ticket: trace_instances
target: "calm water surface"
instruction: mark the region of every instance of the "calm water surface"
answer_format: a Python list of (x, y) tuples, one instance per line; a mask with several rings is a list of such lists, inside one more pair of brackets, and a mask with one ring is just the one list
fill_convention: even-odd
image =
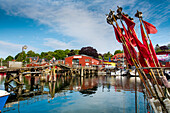
[[(14, 83), (11, 83), (11, 86), (14, 87), (14, 91), (11, 91), (11, 95), (5, 107), (3, 108), (2, 113), (31, 113), (29, 112), (36, 113), (64, 113), (135, 113), (135, 78), (119, 77), (121, 76), (115, 77), (111, 76), (107, 77), (105, 76), (91, 77), (85, 78), (87, 77), (58, 77), (56, 82), (40, 82), (38, 77), (35, 78), (35, 83), (33, 86), (31, 81), (31, 77), (27, 76), (22, 78), (22, 81), (26, 84), (22, 86), (18, 86)], [(146, 106), (146, 100), (142, 92), (142, 86), (139, 78), (137, 78), (137, 96), (138, 102), (137, 100), (138, 113), (147, 113)], [(5, 76), (0, 76), (0, 89), (5, 91), (4, 81), (5, 83)]]

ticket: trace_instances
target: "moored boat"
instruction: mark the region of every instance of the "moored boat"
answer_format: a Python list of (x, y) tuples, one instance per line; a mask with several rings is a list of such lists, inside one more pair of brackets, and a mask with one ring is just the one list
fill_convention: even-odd
[(138, 72), (135, 70), (130, 70), (130, 72), (129, 72), (131, 77), (139, 76)]
[(2, 110), (10, 94), (11, 93), (6, 92), (8, 91), (0, 90), (0, 112)]

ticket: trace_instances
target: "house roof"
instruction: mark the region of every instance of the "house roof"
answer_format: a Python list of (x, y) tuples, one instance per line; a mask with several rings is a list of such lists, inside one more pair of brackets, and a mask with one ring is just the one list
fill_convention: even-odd
[(70, 57), (79, 56), (83, 56), (90, 57), (91, 58), (99, 61), (101, 59), (95, 58), (94, 58), (91, 56), (86, 55), (82, 54), (80, 55), (75, 55), (66, 57), (66, 58)]
[(32, 60), (32, 61), (36, 61), (40, 58), (38, 57), (26, 57)]
[(125, 57), (125, 54), (123, 53), (118, 53), (111, 58), (111, 59), (115, 59), (115, 56), (117, 58), (121, 58)]

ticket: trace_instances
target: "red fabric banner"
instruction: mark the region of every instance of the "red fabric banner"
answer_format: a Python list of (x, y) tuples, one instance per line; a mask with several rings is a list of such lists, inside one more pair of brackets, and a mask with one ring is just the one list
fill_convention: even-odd
[(146, 30), (148, 34), (153, 34), (157, 33), (157, 30), (155, 26), (143, 20), (142, 20), (144, 25), (145, 25)]
[[(137, 52), (136, 51), (132, 45), (132, 43), (131, 45), (127, 39), (126, 41), (126, 45), (128, 46), (123, 45), (123, 49), (124, 49), (125, 56), (127, 60), (130, 65), (134, 65), (131, 57), (132, 56), (134, 60), (135, 59), (136, 61), (137, 56)], [(130, 54), (128, 53), (130, 52)], [(131, 54), (131, 56), (129, 55)], [(127, 48), (128, 48), (128, 49), (127, 50)], [(129, 52), (128, 51), (129, 49)]]
[(119, 43), (122, 43), (121, 40), (122, 35), (117, 28), (113, 25), (115, 33), (116, 38)]
[(124, 28), (125, 35), (129, 42), (130, 42), (135, 48), (136, 44), (134, 40), (133, 37), (129, 31), (128, 29), (128, 32), (124, 25), (122, 21), (123, 30)]
[(147, 60), (150, 58), (151, 60), (151, 56), (148, 50), (138, 39), (135, 33), (134, 28), (132, 31), (132, 34), (137, 45), (137, 47), (139, 51), (140, 55), (143, 55), (141, 56)]
[[(140, 53), (139, 55), (139, 61), (142, 67), (148, 67), (144, 59)], [(147, 75), (149, 73), (149, 69), (143, 69), (143, 70)]]
[(127, 62), (131, 65), (133, 65), (133, 62), (127, 49), (124, 44), (123, 47), (124, 52)]
[(131, 44), (135, 47), (136, 47), (136, 43), (131, 33), (130, 32), (129, 28), (127, 32), (130, 38)]
[(156, 55), (156, 53), (152, 44), (151, 39), (150, 41), (150, 48), (154, 59), (157, 66), (159, 67), (158, 62), (159, 64), (159, 61)]
[(147, 42), (146, 38), (143, 27), (142, 28), (142, 24), (140, 24), (141, 32), (141, 33), (143, 44), (148, 50), (149, 51)]
[(129, 27), (127, 28), (133, 29), (135, 25), (135, 23), (131, 20), (125, 16), (123, 15), (122, 14), (123, 19), (127, 25)]
[[(152, 54), (156, 64), (158, 67), (157, 61), (158, 63), (158, 60), (154, 49), (152, 45), (152, 43), (150, 40), (150, 44), (148, 48), (148, 46), (147, 42), (145, 38), (144, 30), (143, 29), (142, 24), (140, 25), (141, 29), (141, 33), (143, 42), (143, 44), (148, 50), (150, 53), (149, 49), (150, 46), (150, 48), (152, 53), (150, 54)], [(149, 61), (149, 63), (151, 67), (155, 67), (155, 65), (153, 59), (150, 58)], [(155, 54), (155, 55), (154, 56), (154, 54)], [(155, 56), (156, 56), (156, 57), (155, 58)]]
[(129, 41), (130, 39), (130, 38), (126, 29), (123, 23), (122, 24), (125, 34), (126, 37)]

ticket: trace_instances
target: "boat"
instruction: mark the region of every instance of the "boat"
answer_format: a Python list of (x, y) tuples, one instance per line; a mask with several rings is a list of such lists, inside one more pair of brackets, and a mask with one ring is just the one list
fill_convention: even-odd
[(130, 70), (129, 73), (131, 77), (135, 77), (136, 76), (134, 75), (139, 76), (139, 75), (136, 69), (136, 72), (134, 68), (134, 70)]
[(120, 76), (121, 74), (119, 69), (118, 71), (112, 72), (111, 73), (112, 76)]
[(6, 92), (8, 91), (0, 90), (0, 112), (2, 110), (10, 94), (11, 93)]
[(123, 76), (127, 74), (127, 70), (123, 70), (121, 69), (114, 72), (111, 72), (111, 75), (116, 76)]

